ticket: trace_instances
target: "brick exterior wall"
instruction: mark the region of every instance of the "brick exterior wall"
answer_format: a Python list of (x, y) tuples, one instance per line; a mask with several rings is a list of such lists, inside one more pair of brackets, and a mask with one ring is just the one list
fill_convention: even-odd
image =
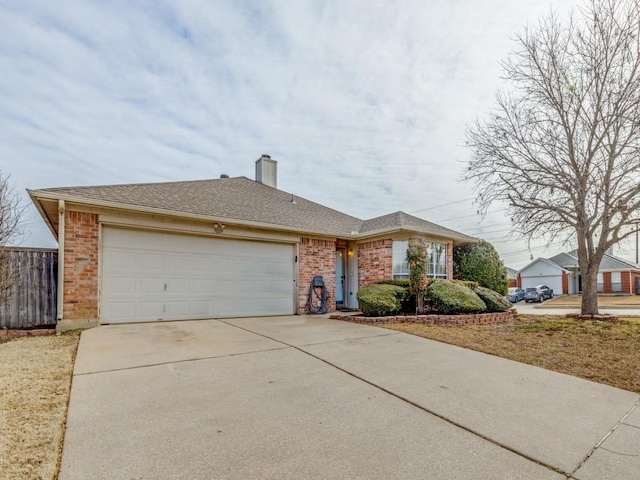
[(391, 239), (385, 239), (370, 242), (366, 242), (358, 245), (357, 262), (358, 260), (358, 289), (368, 284), (373, 283), (392, 278), (392, 247), (393, 243)]
[(324, 282), (329, 294), (328, 305), (328, 311), (336, 311), (335, 297), (336, 279), (336, 241), (302, 238), (300, 242), (299, 251), (299, 281), (298, 285), (299, 295), (299, 309), (300, 313), (304, 313), (308, 312), (307, 304), (309, 296), (309, 290), (313, 277), (319, 275), (323, 277)]
[(569, 293), (569, 274), (563, 271), (562, 276), (562, 292), (560, 293), (565, 294), (565, 295)]
[(603, 272), (603, 292), (606, 293), (611, 293), (612, 291), (611, 278), (611, 273), (609, 272)]
[(67, 211), (65, 215), (64, 248), (64, 284), (63, 319), (68, 320), (94, 322), (98, 322), (98, 233), (99, 229), (98, 218), (95, 214)]
[(629, 292), (633, 294), (636, 294), (635, 286), (636, 278), (640, 277), (640, 274), (631, 272), (633, 273), (630, 274), (630, 281)]
[(630, 272), (622, 272), (621, 278), (622, 282), (622, 289), (623, 293), (636, 294), (635, 286), (636, 278), (640, 277), (640, 274), (634, 272), (628, 271)]

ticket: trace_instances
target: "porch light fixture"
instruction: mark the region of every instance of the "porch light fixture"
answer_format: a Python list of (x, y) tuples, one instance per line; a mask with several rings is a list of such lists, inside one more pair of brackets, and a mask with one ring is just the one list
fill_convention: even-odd
[(213, 224), (213, 229), (214, 233), (218, 234), (222, 234), (224, 231), (225, 225), (217, 222)]
[(348, 251), (348, 255), (349, 257), (353, 256), (354, 253), (352, 248), (351, 247)]

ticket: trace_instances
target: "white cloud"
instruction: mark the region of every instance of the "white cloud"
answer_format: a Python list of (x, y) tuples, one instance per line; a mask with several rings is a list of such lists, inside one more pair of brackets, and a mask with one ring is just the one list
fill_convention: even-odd
[[(473, 215), (470, 186), (458, 182), (469, 151), (463, 147), (465, 125), (491, 107), (500, 72), (497, 62), (511, 50), (510, 36), (549, 10), (549, 5), (524, 0), (456, 1), (274, 1), (70, 2), (2, 2), (0, 11), (0, 171), (11, 172), (19, 188), (160, 181), (217, 177), (220, 173), (253, 178), (253, 161), (264, 152), (279, 160), (279, 187), (364, 219), (398, 210), (415, 211), (431, 221), (494, 241), (510, 266), (520, 267), (530, 258), (524, 241), (503, 239), (510, 225), (499, 211), (482, 220)], [(29, 212), (30, 245), (52, 244), (34, 211)], [(572, 2), (557, 0), (551, 5), (564, 8)]]

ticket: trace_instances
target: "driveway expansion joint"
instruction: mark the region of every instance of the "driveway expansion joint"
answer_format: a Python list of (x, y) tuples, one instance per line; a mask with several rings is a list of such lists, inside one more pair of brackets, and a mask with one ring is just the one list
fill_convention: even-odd
[(574, 470), (571, 475), (575, 475), (580, 468), (586, 463), (589, 458), (593, 455), (596, 450), (601, 449), (610, 453), (615, 454), (627, 456), (635, 456), (633, 455), (627, 455), (616, 452), (611, 451), (601, 446), (614, 432), (618, 427), (622, 424), (626, 426), (634, 426), (623, 423), (640, 404), (640, 396), (635, 403), (622, 417), (607, 433), (587, 454)]
[(284, 346), (238, 353), (233, 353), (222, 355), (200, 357), (185, 359), (163, 362), (153, 363), (126, 367), (77, 373), (72, 375), (75, 377), (105, 373), (133, 370), (158, 366), (192, 362), (240, 356), (279, 350), (287, 349), (292, 347)]

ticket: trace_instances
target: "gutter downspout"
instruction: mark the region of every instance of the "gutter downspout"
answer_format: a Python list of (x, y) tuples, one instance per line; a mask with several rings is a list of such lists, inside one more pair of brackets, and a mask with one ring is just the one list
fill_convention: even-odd
[(60, 199), (58, 203), (58, 213), (59, 217), (58, 224), (58, 272), (57, 279), (58, 283), (57, 294), (57, 321), (59, 322), (63, 320), (64, 280), (64, 257), (65, 223), (65, 200)]

